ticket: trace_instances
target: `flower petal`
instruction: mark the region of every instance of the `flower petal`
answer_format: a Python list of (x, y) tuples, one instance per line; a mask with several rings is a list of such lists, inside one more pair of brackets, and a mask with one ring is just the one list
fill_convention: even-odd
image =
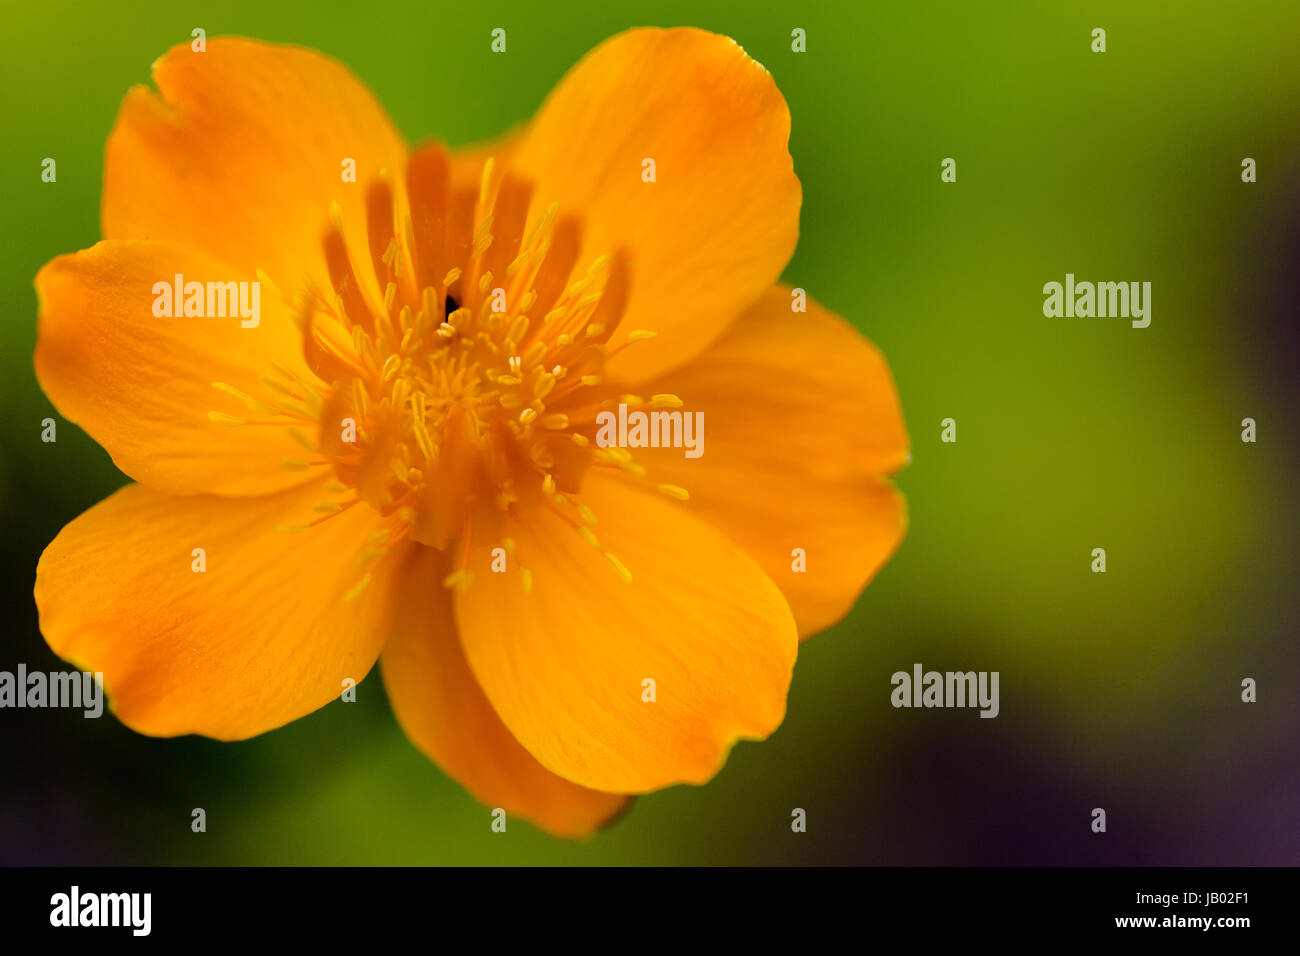
[(436, 550), (422, 547), (414, 548), (403, 570), (397, 600), (400, 612), (382, 656), (382, 671), (391, 704), (403, 729), (419, 749), (487, 806), (504, 808), (508, 814), (530, 820), (551, 834), (571, 838), (588, 836), (618, 813), (628, 802), (625, 796), (589, 790), (554, 775), (539, 764), (508, 731), (484, 695), (467, 664), (456, 633), (449, 591), (440, 584), (445, 575)]
[[(901, 541), (906, 524), (903, 498), (881, 477), (902, 467), (908, 457), (908, 442), (892, 377), (882, 354), (843, 319), (809, 300), (807, 313), (792, 313), (790, 287), (778, 286), (747, 312), (704, 355), (655, 384), (684, 401), (684, 411), (704, 413), (703, 456), (688, 460), (680, 449), (639, 450), (634, 453), (652, 479), (684, 487), (691, 495), (688, 507), (753, 556), (786, 595), (804, 637), (840, 620)], [(793, 570), (795, 548), (805, 550), (806, 572)]]
[[(86, 671), (99, 671), (117, 717), (138, 732), (158, 736), (197, 733), (220, 739), (242, 739), (273, 729), (317, 709), (340, 695), (345, 678), (361, 681), (377, 658), (386, 632), (392, 602), (390, 560), (373, 567), (371, 583), (349, 600), (347, 596), (366, 574), (355, 560), (378, 519), (365, 505), (353, 507), (300, 534), (277, 532), (277, 525), (302, 524), (326, 492), (315, 484), (262, 499), (232, 499), (209, 496), (173, 497), (136, 485), (126, 486), (67, 525), (44, 552), (38, 565), (35, 592), (42, 632), (53, 651)], [(196, 548), (205, 549), (206, 572), (194, 571)]]
[[(621, 345), (630, 330), (647, 329), (663, 333), (613, 358), (612, 371), (638, 381), (696, 355), (777, 278), (796, 246), (801, 191), (788, 150), (789, 111), (770, 74), (729, 38), (692, 28), (631, 30), (605, 41), (573, 68), (546, 100), (511, 160), (514, 170), (535, 182), (533, 217), (557, 200), (563, 210), (583, 216), (585, 261), (623, 247), (631, 254), (634, 280), (627, 311), (610, 345)], [(655, 160), (656, 182), (642, 181), (644, 159)]]
[[(526, 594), (517, 574), (497, 574), (480, 565), (473, 584), (456, 598), (457, 626), (469, 664), (492, 705), (516, 738), (548, 769), (581, 785), (609, 792), (639, 793), (682, 782), (702, 783), (716, 773), (735, 739), (767, 737), (782, 721), (797, 645), (794, 623), (779, 590), (748, 556), (668, 500), (628, 485), (621, 476), (590, 474), (581, 497), (597, 514), (600, 542), (632, 572), (630, 583), (556, 515), (546, 509), (529, 515), (515, 533), (518, 565), (532, 570), (534, 585)], [(655, 681), (655, 702), (643, 701), (647, 678)]]
[[(405, 168), (405, 145), (372, 95), (346, 67), (312, 50), (220, 36), (207, 41), (205, 52), (194, 52), (186, 43), (173, 48), (154, 64), (153, 77), (160, 94), (140, 85), (129, 91), (107, 145), (102, 220), (105, 238), (159, 238), (189, 245), (245, 271), (262, 268), (287, 292), (297, 291), (308, 273), (324, 285), (327, 278), (321, 242), (332, 199), (342, 208), (345, 233), (364, 249), (366, 185), (384, 168), (397, 175)], [(343, 181), (344, 161), (355, 160), (356, 182)]]
[(54, 259), (36, 278), (40, 315), (35, 367), (42, 388), (64, 416), (80, 425), (111, 454), (117, 466), (139, 482), (173, 493), (263, 494), (304, 482), (307, 474), (280, 467), (286, 457), (301, 459), (305, 451), (289, 434), (290, 420), (282, 426), (227, 426), (210, 420), (209, 411), (259, 419), (241, 400), (213, 387), (218, 381), (247, 394), (274, 397), (261, 382), (277, 361), (302, 375), (310, 375), (301, 357), (300, 337), (281, 302), (266, 289), (260, 295), (262, 317), (256, 327), (243, 328), (241, 317), (156, 317), (153, 310), (155, 282), (172, 285), (178, 272), (189, 282), (255, 281), (246, 274), (199, 253), (165, 243), (127, 240), (102, 242), (88, 250)]

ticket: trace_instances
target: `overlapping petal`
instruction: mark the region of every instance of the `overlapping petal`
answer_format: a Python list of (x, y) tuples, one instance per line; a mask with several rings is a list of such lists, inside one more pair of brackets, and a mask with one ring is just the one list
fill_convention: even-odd
[(721, 534), (660, 496), (628, 485), (621, 477), (592, 473), (584, 483), (583, 499), (598, 517), (598, 542), (631, 571), (630, 583), (558, 516), (544, 510), (529, 516), (517, 530), (518, 562), (533, 572), (534, 588), (525, 593), (517, 574), (496, 574), (481, 566), (474, 584), (456, 597), (456, 620), (467, 660), (492, 705), (515, 737), (549, 770), (589, 788), (613, 792), (639, 793), (682, 782), (701, 783), (714, 775), (737, 738), (766, 738), (781, 722), (797, 646), (795, 625), (781, 592), (755, 562)]
[(209, 411), (259, 418), (241, 400), (213, 387), (218, 381), (249, 395), (266, 394), (262, 379), (279, 364), (301, 375), (311, 375), (302, 360), (300, 338), (282, 303), (270, 294), (260, 295), (261, 320), (251, 328), (238, 316), (157, 316), (154, 312), (156, 282), (172, 286), (176, 275), (198, 282), (253, 282), (257, 279), (199, 252), (160, 241), (110, 240), (78, 253), (57, 258), (42, 269), (36, 281), (40, 310), (35, 366), (40, 385), (65, 417), (85, 428), (131, 478), (172, 493), (262, 494), (302, 483), (305, 474), (282, 468), (284, 458), (302, 458), (304, 451), (284, 425), (230, 427), (212, 421)]
[[(770, 74), (728, 37), (692, 28), (632, 30), (609, 39), (586, 55), (554, 89), (519, 142), (509, 162), (516, 172), (535, 183), (533, 217), (554, 201), (583, 219), (584, 261), (625, 248), (632, 258), (633, 284), (625, 316), (610, 344), (617, 347), (632, 330), (649, 329), (663, 334), (614, 358), (611, 371), (631, 380), (644, 380), (697, 354), (777, 279), (796, 246), (801, 190), (788, 149), (789, 111)], [(655, 163), (655, 182), (643, 181), (646, 159)]]
[[(365, 245), (365, 187), (385, 168), (396, 177), (405, 166), (406, 146), (375, 98), (345, 66), (313, 50), (236, 38), (209, 38), (202, 53), (182, 43), (155, 62), (152, 75), (159, 92), (138, 85), (128, 93), (106, 148), (102, 222), (104, 237), (164, 240), (190, 246), (245, 272), (263, 269), (288, 293), (301, 288), (308, 277), (325, 288), (327, 276), (321, 241), (332, 200), (340, 205), (345, 233)], [(355, 163), (355, 181), (345, 178), (345, 161)]]
[[(268, 731), (319, 708), (342, 693), (345, 678), (360, 682), (378, 657), (395, 607), (391, 577), (397, 558), (376, 564), (369, 584), (349, 598), (366, 573), (356, 562), (377, 517), (363, 505), (347, 509), (300, 535), (275, 530), (314, 518), (313, 505), (328, 496), (318, 482), (264, 498), (178, 497), (130, 484), (69, 523), (46, 549), (38, 564), (35, 591), (42, 632), (53, 651), (85, 670), (102, 672), (112, 708), (121, 721), (139, 732), (159, 736), (197, 733), (220, 739), (241, 739)], [(194, 549), (202, 549), (205, 571), (196, 571)]]
[(441, 584), (444, 572), (439, 554), (430, 548), (415, 549), (404, 567), (397, 597), (399, 612), (382, 657), (383, 680), (398, 721), (420, 750), (468, 789), (484, 806), (505, 808), (508, 815), (530, 820), (553, 834), (568, 837), (585, 837), (618, 813), (629, 799), (625, 796), (589, 790), (546, 771), (519, 743), (501, 721), (483, 693), (468, 666), (455, 630), (450, 593)]
[(687, 459), (679, 448), (637, 451), (654, 479), (682, 486), (692, 495), (686, 507), (715, 526), (758, 561), (787, 597), (804, 636), (825, 628), (845, 615), (867, 582), (894, 552), (905, 531), (904, 499), (884, 478), (902, 467), (908, 457), (908, 441), (892, 376), (881, 353), (842, 319), (809, 299), (807, 312), (791, 312), (791, 289), (778, 285), (748, 311), (704, 355), (662, 380), (663, 391), (681, 396), (688, 412), (703, 412), (705, 453), (697, 459)]

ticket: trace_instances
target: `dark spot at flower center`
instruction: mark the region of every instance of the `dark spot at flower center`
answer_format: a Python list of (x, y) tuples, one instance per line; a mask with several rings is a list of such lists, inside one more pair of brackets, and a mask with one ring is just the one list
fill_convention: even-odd
[(453, 313), (459, 308), (459, 303), (450, 294), (446, 298), (445, 317), (449, 317)]

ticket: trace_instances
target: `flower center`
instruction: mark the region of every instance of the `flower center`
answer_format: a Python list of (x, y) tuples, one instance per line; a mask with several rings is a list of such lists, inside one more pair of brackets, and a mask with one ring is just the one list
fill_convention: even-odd
[[(620, 252), (579, 263), (580, 225), (552, 204), (525, 228), (532, 195), (529, 187), (485, 163), (477, 189), (455, 189), (444, 151), (431, 147), (413, 157), (400, 195), (384, 173), (367, 191), (366, 243), (344, 233), (342, 210), (332, 205), (324, 246), (331, 288), (307, 288), (289, 299), (303, 336), (304, 356), (319, 381), (307, 381), (283, 367), (263, 382), (279, 396), (267, 404), (219, 383), (217, 387), (276, 417), (260, 424), (285, 424), (313, 456), (283, 462), (289, 468), (333, 467), (330, 498), (315, 506), (321, 517), (288, 530), (302, 530), (362, 502), (385, 519), (361, 558), (375, 559), (405, 537), (449, 554), (447, 587), (470, 586), (469, 553), (474, 546), (503, 547), (531, 589), (531, 575), (508, 535), (507, 521), (532, 508), (549, 507), (606, 557), (621, 577), (631, 579), (622, 561), (602, 549), (592, 527), (597, 518), (578, 498), (584, 474), (591, 467), (614, 468), (639, 481), (646, 473), (626, 449), (595, 447), (596, 415), (618, 404), (639, 408), (680, 406), (674, 395), (656, 395), (648, 402), (604, 382), (603, 371), (609, 356), (656, 333), (634, 330), (617, 349), (607, 345), (623, 313), (628, 285), (627, 260)], [(215, 411), (211, 417), (228, 425), (252, 423)], [(664, 484), (662, 492), (684, 500), (685, 490)]]

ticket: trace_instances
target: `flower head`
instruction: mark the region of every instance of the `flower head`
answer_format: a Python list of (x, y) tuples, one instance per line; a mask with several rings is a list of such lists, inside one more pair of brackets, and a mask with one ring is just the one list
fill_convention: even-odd
[[(173, 50), (154, 66), (158, 91), (132, 89), (107, 146), (102, 242), (41, 270), (37, 376), (62, 413), (82, 425), (135, 481), (69, 524), (41, 557), (35, 591), (44, 635), (56, 653), (101, 672), (116, 714), (141, 733), (240, 739), (272, 729), (324, 705), (379, 660), (396, 715), (415, 744), (480, 798), (561, 835), (585, 835), (618, 812), (628, 795), (712, 777), (736, 739), (766, 737), (782, 720), (798, 639), (839, 619), (903, 535), (902, 500), (883, 477), (904, 464), (907, 440), (884, 359), (840, 319), (776, 281), (796, 244), (800, 189), (787, 148), (789, 113), (769, 74), (729, 39), (697, 30), (640, 30), (604, 42), (562, 81), (527, 128), (480, 149), (408, 148), (370, 95), (340, 65), (307, 50), (227, 38)], [(697, 422), (693, 455), (677, 441), (637, 440), (638, 421), (679, 439)]]

